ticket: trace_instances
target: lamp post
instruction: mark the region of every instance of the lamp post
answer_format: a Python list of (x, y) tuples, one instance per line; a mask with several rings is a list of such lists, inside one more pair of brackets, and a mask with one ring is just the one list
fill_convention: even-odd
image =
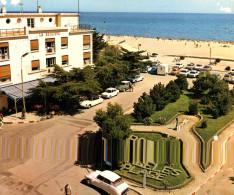
[(22, 88), (22, 92), (23, 106), (22, 114), (21, 118), (24, 119), (26, 119), (26, 111), (25, 102), (24, 93), (24, 89), (23, 74), (22, 61), (23, 57), (25, 57), (30, 53), (28, 52), (27, 52), (21, 56), (21, 74)]

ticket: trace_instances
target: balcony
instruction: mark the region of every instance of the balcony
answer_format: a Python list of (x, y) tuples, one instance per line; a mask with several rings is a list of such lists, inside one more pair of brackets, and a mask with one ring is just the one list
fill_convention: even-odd
[(7, 54), (0, 54), (0, 60), (9, 60), (9, 55)]
[(91, 25), (85, 24), (80, 24), (78, 25), (77, 25), (70, 27), (71, 32), (75, 32), (85, 30), (91, 30)]
[(0, 29), (0, 37), (10, 37), (15, 36), (26, 35), (26, 28), (15, 28), (13, 29)]
[(53, 53), (55, 53), (55, 48), (53, 47), (47, 47), (46, 50), (47, 55), (48, 54)]

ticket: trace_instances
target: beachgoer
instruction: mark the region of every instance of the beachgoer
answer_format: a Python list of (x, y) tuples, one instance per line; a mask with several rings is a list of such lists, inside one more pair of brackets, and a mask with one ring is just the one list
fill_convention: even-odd
[(0, 128), (1, 130), (4, 124), (3, 121), (3, 116), (1, 112), (0, 114)]
[(69, 183), (67, 183), (65, 187), (65, 195), (71, 195), (71, 187)]

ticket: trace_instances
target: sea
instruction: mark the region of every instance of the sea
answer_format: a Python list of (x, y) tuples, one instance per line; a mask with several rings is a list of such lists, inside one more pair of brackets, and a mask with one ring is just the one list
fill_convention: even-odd
[(143, 37), (160, 37), (176, 39), (208, 40), (223, 41), (234, 41), (234, 14), (211, 14), (189, 13), (132, 13), (120, 12), (122, 13), (114, 12), (81, 12), (80, 20), (80, 24), (87, 24), (91, 25), (91, 29), (96, 28), (98, 32), (103, 34), (118, 35), (123, 35)]

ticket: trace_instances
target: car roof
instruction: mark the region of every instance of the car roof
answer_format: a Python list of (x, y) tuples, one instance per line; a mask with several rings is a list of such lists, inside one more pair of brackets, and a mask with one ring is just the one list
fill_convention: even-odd
[(113, 172), (108, 170), (106, 170), (102, 172), (101, 171), (100, 175), (108, 179), (112, 182), (115, 182), (118, 178), (119, 180), (120, 176)]
[(105, 90), (115, 90), (117, 88), (108, 88)]
[(129, 83), (131, 81), (121, 81), (121, 83)]

